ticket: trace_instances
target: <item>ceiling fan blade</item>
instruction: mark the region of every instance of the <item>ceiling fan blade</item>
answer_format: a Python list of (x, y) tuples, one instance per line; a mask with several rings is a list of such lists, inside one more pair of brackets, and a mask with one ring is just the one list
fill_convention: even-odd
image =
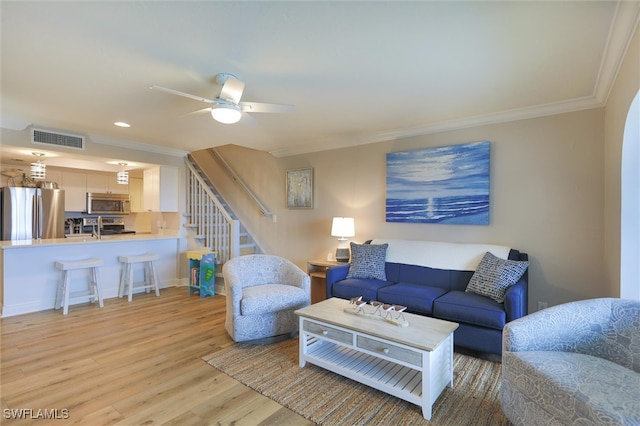
[(219, 96), (221, 99), (226, 100), (235, 104), (239, 103), (244, 90), (245, 84), (242, 82), (231, 76), (227, 76), (226, 80), (224, 83)]
[(256, 127), (260, 124), (256, 121), (257, 120), (248, 114), (242, 114), (241, 118), (240, 123), (248, 127)]
[(211, 107), (208, 107), (204, 108), (194, 111), (181, 115), (183, 116), (187, 116), (200, 114), (207, 113), (211, 114)]
[(256, 113), (289, 113), (295, 111), (295, 105), (279, 104), (265, 103), (255, 102), (243, 102), (240, 104), (243, 112)]
[(215, 104), (215, 101), (190, 94), (172, 89), (155, 85), (148, 87), (153, 90), (158, 90), (166, 92), (172, 94), (192, 99), (198, 101), (211, 104)]

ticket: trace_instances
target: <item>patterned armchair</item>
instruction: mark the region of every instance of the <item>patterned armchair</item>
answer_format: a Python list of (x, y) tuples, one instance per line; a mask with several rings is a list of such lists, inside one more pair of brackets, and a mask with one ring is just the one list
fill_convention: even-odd
[(505, 415), (516, 425), (640, 425), (640, 301), (609, 298), (578, 301), (551, 307), (508, 323), (504, 328), (502, 360), (502, 381), (500, 393), (500, 402)]
[(234, 258), (224, 264), (223, 269), (226, 291), (226, 313), (225, 328), (234, 341), (239, 342), (298, 332), (298, 319), (294, 311), (310, 304), (310, 278), (304, 271), (288, 260), (277, 256), (267, 255), (247, 255)]

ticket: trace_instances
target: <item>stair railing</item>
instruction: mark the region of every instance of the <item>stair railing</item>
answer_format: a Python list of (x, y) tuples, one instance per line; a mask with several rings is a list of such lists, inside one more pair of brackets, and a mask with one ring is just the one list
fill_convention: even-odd
[(195, 230), (197, 238), (201, 240), (206, 248), (217, 253), (217, 262), (222, 263), (240, 255), (240, 221), (233, 218), (227, 211), (194, 166), (186, 158), (187, 172), (187, 180), (186, 207), (189, 218), (189, 227)]
[(214, 157), (224, 169), (237, 184), (244, 190), (257, 206), (260, 211), (263, 215), (269, 217), (273, 215), (264, 205), (253, 192), (245, 183), (236, 173), (233, 169), (226, 161), (217, 151), (215, 148), (210, 148), (209, 150), (213, 155)]

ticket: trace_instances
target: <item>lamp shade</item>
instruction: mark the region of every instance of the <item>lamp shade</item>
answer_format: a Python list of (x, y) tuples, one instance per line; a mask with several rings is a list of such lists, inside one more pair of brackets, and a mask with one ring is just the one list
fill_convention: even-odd
[(355, 236), (355, 229), (354, 218), (348, 217), (334, 217), (332, 224), (331, 235), (342, 238), (351, 237)]
[(211, 110), (211, 114), (214, 119), (219, 122), (225, 124), (231, 124), (235, 123), (239, 121), (241, 117), (241, 110), (239, 106), (235, 104), (225, 102), (225, 103), (217, 105), (213, 105)]

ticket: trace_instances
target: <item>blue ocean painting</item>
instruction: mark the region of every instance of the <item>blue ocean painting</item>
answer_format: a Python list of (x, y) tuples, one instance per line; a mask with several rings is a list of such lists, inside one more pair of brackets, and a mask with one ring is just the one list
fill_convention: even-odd
[(488, 141), (392, 153), (387, 153), (387, 179), (386, 222), (392, 222), (464, 224), (489, 225), (489, 207), (490, 145)]

